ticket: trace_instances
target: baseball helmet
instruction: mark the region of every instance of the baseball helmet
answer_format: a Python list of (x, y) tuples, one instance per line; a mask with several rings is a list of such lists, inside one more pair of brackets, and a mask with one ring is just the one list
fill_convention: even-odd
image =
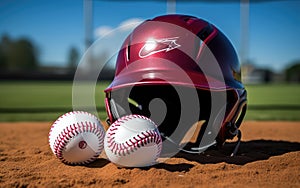
[[(180, 150), (192, 153), (198, 153), (213, 145), (222, 146), (227, 139), (232, 139), (237, 136), (238, 140), (234, 153), (235, 154), (240, 143), (241, 135), (239, 128), (245, 115), (247, 103), (247, 96), (246, 91), (241, 81), (241, 75), (240, 64), (235, 50), (228, 38), (215, 26), (204, 20), (191, 16), (174, 14), (176, 15), (164, 15), (145, 21), (135, 28), (125, 40), (117, 55), (115, 76), (111, 84), (105, 90), (106, 97), (105, 101), (108, 117), (107, 121), (110, 125), (119, 118), (129, 114), (140, 114), (148, 117), (157, 123), (159, 131), (164, 139), (163, 149), (166, 153)], [(184, 137), (197, 124), (200, 128), (195, 131), (196, 139), (193, 144), (182, 145)]]

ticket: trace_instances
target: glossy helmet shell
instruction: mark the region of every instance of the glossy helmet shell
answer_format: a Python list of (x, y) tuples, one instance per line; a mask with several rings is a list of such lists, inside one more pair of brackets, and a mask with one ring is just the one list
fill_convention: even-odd
[[(200, 89), (207, 88), (224, 89), (224, 83), (217, 78), (221, 75), (214, 75), (213, 70), (207, 75), (203, 75), (203, 73), (199, 68), (199, 63), (202, 67), (209, 66), (202, 55), (208, 49), (213, 55), (222, 71), (222, 76), (225, 81), (225, 87), (240, 89), (245, 88), (241, 82), (241, 77), (240, 64), (236, 53), (231, 43), (221, 31), (211, 24), (206, 21), (195, 17), (183, 15), (168, 15), (157, 17), (151, 20), (148, 20), (139, 25), (126, 39), (119, 52), (116, 65), (115, 77), (112, 83), (107, 89), (107, 91), (112, 89), (141, 83), (146, 84), (160, 83), (160, 79), (156, 80), (155, 74), (164, 73), (162, 74), (171, 73), (169, 82), (173, 81), (177, 84), (185, 85), (187, 83), (180, 83), (176, 77), (176, 71), (169, 70), (171, 67), (165, 67), (157, 63), (153, 63), (153, 58), (160, 58), (168, 60), (186, 71), (191, 78), (195, 87)], [(175, 38), (175, 43), (181, 46), (165, 53), (161, 52), (155, 53), (145, 57), (141, 56), (141, 50), (149, 39), (168, 39)], [(124, 70), (133, 63), (139, 61), (144, 61), (129, 73)], [(154, 73), (151, 78), (147, 79), (147, 73)], [(208, 85), (206, 79), (211, 79), (213, 84)], [(201, 42), (206, 45), (200, 45)]]
[[(223, 143), (225, 139), (230, 138), (227, 133), (226, 122), (237, 121), (237, 117), (241, 110), (245, 108), (246, 100), (246, 95), (244, 87), (241, 81), (241, 67), (235, 50), (231, 43), (223, 33), (218, 28), (204, 20), (192, 16), (182, 15), (164, 15), (143, 22), (133, 30), (125, 40), (118, 54), (114, 79), (110, 85), (105, 91), (108, 99), (110, 92), (118, 89), (140, 85), (162, 85), (167, 84), (178, 85), (186, 87), (193, 87), (199, 90), (207, 90), (222, 91), (231, 90), (235, 91), (236, 104), (232, 105), (228, 111), (218, 137), (219, 142)], [(106, 109), (112, 123), (115, 119), (111, 115), (110, 105), (106, 98)], [(185, 72), (189, 79), (186, 79), (178, 74), (178, 67)], [(210, 64), (210, 59), (214, 59), (215, 65)]]

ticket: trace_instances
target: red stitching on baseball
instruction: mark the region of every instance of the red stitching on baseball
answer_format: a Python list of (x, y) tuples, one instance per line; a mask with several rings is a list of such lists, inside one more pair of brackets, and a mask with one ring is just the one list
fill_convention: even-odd
[(110, 128), (111, 132), (112, 130), (113, 132), (109, 134), (107, 134), (107, 142), (109, 143), (108, 147), (111, 151), (113, 153), (116, 155), (118, 154), (119, 156), (123, 155), (124, 156), (133, 152), (138, 149), (136, 147), (141, 148), (139, 147), (144, 146), (151, 143), (156, 143), (158, 146), (158, 152), (156, 155), (157, 159), (158, 158), (161, 150), (162, 144), (161, 138), (158, 132), (159, 131), (152, 130), (148, 130), (144, 132), (140, 133), (142, 134), (137, 136), (132, 138), (133, 139), (129, 139), (123, 143), (116, 143), (115, 141), (115, 137), (113, 136), (118, 129), (117, 127), (119, 127), (120, 123), (124, 123), (135, 118), (141, 118), (151, 122), (153, 124), (157, 127), (157, 126), (153, 121), (148, 118), (144, 116), (134, 114), (134, 115), (123, 116), (112, 124)]
[[(68, 142), (70, 141), (72, 137), (80, 133), (88, 132), (93, 133), (97, 136), (99, 140), (103, 140), (104, 136), (103, 132), (101, 130), (95, 123), (89, 122), (78, 122), (76, 126), (76, 124), (72, 124), (67, 127), (58, 135), (57, 139), (55, 139), (53, 147), (54, 148), (54, 152), (61, 161), (65, 163), (73, 165), (76, 164), (86, 164), (91, 162), (95, 160), (99, 155), (103, 149), (103, 143), (99, 142), (98, 149), (94, 156), (87, 160), (79, 163), (75, 163), (67, 161), (63, 158), (63, 153), (62, 155), (63, 150)], [(59, 121), (64, 117), (68, 115), (76, 114), (81, 113), (90, 115), (92, 117), (98, 119), (93, 115), (89, 113), (81, 111), (73, 111), (75, 112), (70, 112), (63, 115), (58, 118), (53, 124), (50, 129), (49, 138), (49, 143), (50, 141), (50, 137), (52, 130), (57, 123)]]

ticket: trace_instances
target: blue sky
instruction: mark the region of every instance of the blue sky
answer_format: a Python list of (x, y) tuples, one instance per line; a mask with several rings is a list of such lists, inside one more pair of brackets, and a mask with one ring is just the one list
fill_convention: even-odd
[[(30, 38), (39, 49), (39, 57), (42, 64), (47, 65), (51, 64), (63, 66), (66, 65), (68, 52), (71, 46), (75, 46), (83, 54), (85, 48), (84, 43), (84, 33), (83, 0), (78, 0), (0, 0), (0, 36), (7, 34), (12, 38), (16, 39), (22, 37)], [(250, 4), (248, 45), (248, 58), (261, 67), (268, 67), (275, 70), (279, 70), (287, 66), (291, 61), (300, 59), (300, 1), (273, 1), (275, 2), (256, 3)], [(112, 1), (94, 1), (94, 14), (93, 26), (95, 39), (101, 36), (101, 31), (114, 29), (126, 22), (136, 20), (143, 20), (154, 17), (159, 15), (166, 14), (167, 10), (166, 1), (148, 1), (144, 2), (124, 1), (110, 2)], [(177, 2), (176, 7), (176, 13), (187, 14), (203, 18), (214, 24), (222, 30), (232, 42), (239, 53), (241, 48), (241, 30), (240, 3), (181, 3)]]

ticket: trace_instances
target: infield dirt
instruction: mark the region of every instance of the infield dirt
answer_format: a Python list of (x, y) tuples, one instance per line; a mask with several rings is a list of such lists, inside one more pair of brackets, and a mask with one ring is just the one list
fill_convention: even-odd
[(29, 122), (21, 123), (0, 123), (0, 187), (82, 187), (86, 186), (93, 187), (200, 187), (300, 187), (300, 122), (259, 122), (250, 121), (243, 123), (241, 128), (243, 132), (242, 142), (237, 156), (233, 157), (228, 157), (234, 146), (232, 143), (226, 143), (222, 150), (209, 150), (200, 155), (180, 153), (163, 163), (147, 168), (119, 168), (104, 158), (99, 157), (96, 161), (86, 166), (69, 166), (62, 163), (53, 155), (48, 144), (48, 135), (51, 123), (33, 123)]

